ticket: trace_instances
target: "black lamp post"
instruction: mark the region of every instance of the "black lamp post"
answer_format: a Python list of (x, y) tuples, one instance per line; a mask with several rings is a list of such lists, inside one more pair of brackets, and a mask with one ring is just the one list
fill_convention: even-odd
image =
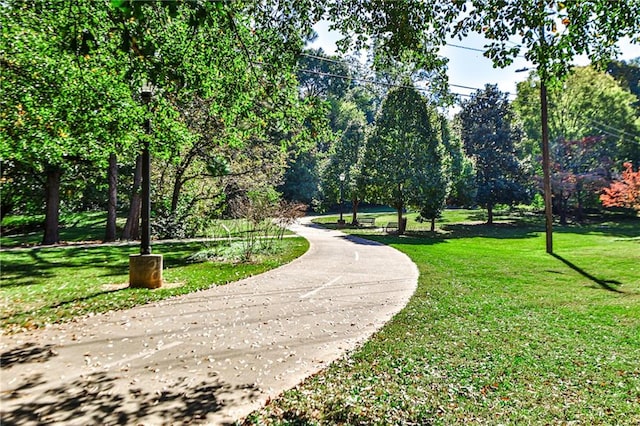
[(149, 140), (151, 132), (151, 120), (149, 114), (149, 107), (153, 93), (152, 85), (144, 84), (141, 90), (141, 96), (142, 100), (147, 106), (147, 116), (144, 125), (146, 136), (144, 139), (142, 157), (142, 204), (141, 221), (142, 221), (140, 254), (145, 255), (151, 254), (150, 235), (150, 213), (151, 209), (150, 202), (150, 163)]
[(150, 105), (153, 94), (153, 86), (149, 84), (144, 84), (140, 92), (141, 98), (143, 102), (147, 107), (147, 116), (144, 123), (145, 135), (142, 154), (142, 206), (141, 217), (142, 221), (140, 255), (130, 255), (129, 260), (129, 281), (130, 287), (151, 288), (158, 288), (162, 286), (163, 255), (157, 254), (151, 254), (150, 235), (150, 162), (149, 141), (151, 133)]
[(339, 224), (343, 226), (345, 222), (343, 218), (343, 185), (346, 177), (344, 173), (339, 174), (340, 186), (340, 217)]

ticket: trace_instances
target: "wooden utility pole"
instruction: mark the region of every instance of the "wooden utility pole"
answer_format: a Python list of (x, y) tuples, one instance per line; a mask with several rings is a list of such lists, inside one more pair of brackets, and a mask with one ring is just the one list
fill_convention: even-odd
[(542, 134), (542, 148), (543, 184), (545, 212), (546, 253), (553, 254), (553, 243), (552, 228), (553, 224), (552, 201), (550, 170), (549, 136), (548, 121), (547, 96), (547, 91), (544, 77), (542, 77), (540, 88), (541, 112)]

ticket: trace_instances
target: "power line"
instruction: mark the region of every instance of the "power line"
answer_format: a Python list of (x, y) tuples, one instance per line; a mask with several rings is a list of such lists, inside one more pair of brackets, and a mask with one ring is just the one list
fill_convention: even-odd
[[(472, 51), (480, 52), (484, 54), (487, 51), (483, 49), (470, 47), (456, 44), (449, 43), (445, 43), (444, 47), (445, 46), (448, 46), (461, 49)], [(516, 57), (521, 58), (527, 58), (523, 55), (515, 55)], [(513, 47), (522, 47), (519, 45), (517, 45)], [(513, 45), (513, 42), (509, 42), (512, 43)]]
[[(335, 77), (340, 78), (346, 78), (351, 80), (364, 82), (373, 84), (377, 84), (386, 85), (390, 87), (410, 87), (408, 86), (402, 86), (390, 84), (382, 82), (377, 82), (372, 80), (368, 80), (360, 79), (353, 77), (349, 77), (342, 75), (327, 73), (305, 69), (300, 69), (301, 72), (312, 73), (320, 75)], [(331, 58), (327, 58), (315, 55), (307, 54), (302, 52), (301, 56), (317, 59), (323, 61), (341, 64), (352, 65), (345, 61), (338, 60)], [(452, 83), (448, 83), (449, 86), (469, 90), (481, 91), (484, 89), (469, 86)], [(511, 96), (515, 96), (515, 94), (507, 93), (507, 95)], [(461, 94), (457, 95), (464, 96), (470, 96), (472, 95)]]
[(466, 50), (479, 52), (483, 53), (486, 51), (482, 49), (469, 47), (455, 44), (447, 43), (446, 42), (445, 46), (450, 46), (452, 47)]
[(609, 129), (618, 133), (619, 133), (618, 137), (621, 135), (627, 136), (635, 138), (640, 138), (640, 136), (636, 134), (632, 133), (630, 133), (626, 131), (604, 123), (599, 122), (591, 118), (587, 119), (597, 126), (600, 126), (605, 127)]
[[(426, 92), (426, 90), (417, 86), (411, 86), (403, 85), (392, 83), (388, 83), (381, 81), (372, 80), (355, 77), (347, 76), (339, 74), (329, 73), (305, 69), (299, 69), (300, 72), (317, 75), (329, 77), (339, 78), (341, 79), (366, 83), (388, 87), (403, 88), (413, 88), (419, 91)], [(473, 97), (473, 94), (468, 94), (453, 92), (449, 93), (456, 96), (467, 97)], [(481, 90), (481, 89), (465, 86), (449, 84), (451, 86), (470, 89), (475, 90)], [(506, 93), (510, 96), (512, 94)], [(257, 64), (262, 64), (258, 62)]]
[[(594, 128), (602, 133), (615, 138), (620, 138), (620, 135), (611, 133), (606, 130), (596, 126)], [(640, 141), (630, 140), (631, 141), (627, 141), (627, 143), (631, 143), (636, 144), (640, 146)]]
[(357, 77), (346, 76), (340, 74), (328, 73), (306, 69), (299, 69), (300, 72), (317, 75), (329, 77), (333, 77), (342, 79), (346, 80), (350, 80), (359, 82), (385, 86), (390, 87), (408, 88), (412, 88), (414, 86), (401, 85), (379, 81), (359, 78)]

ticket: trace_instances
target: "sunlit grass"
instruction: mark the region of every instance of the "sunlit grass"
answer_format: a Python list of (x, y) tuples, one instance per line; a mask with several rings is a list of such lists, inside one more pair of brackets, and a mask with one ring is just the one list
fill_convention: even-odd
[(129, 255), (139, 253), (138, 246), (103, 246), (52, 248), (38, 248), (0, 252), (2, 271), (0, 283), (0, 316), (2, 328), (6, 333), (25, 328), (35, 328), (49, 323), (69, 320), (78, 315), (121, 309), (238, 280), (277, 267), (290, 261), (304, 253), (308, 247), (306, 240), (299, 238), (287, 238), (277, 242), (279, 249), (264, 255), (257, 254), (252, 262), (240, 263), (232, 259), (191, 263), (190, 257), (201, 250), (211, 248), (213, 242), (159, 243), (153, 245), (154, 253), (163, 254), (164, 269), (163, 274), (164, 282), (163, 287), (153, 290), (128, 288)]
[[(403, 237), (360, 234), (392, 246), (408, 254), (420, 269), (419, 287), (407, 307), (361, 348), (249, 417), (247, 423), (288, 425), (379, 424), (510, 424), (609, 424), (640, 425), (640, 253), (640, 221), (631, 219), (621, 222), (556, 228), (554, 240), (557, 258), (546, 254), (543, 229), (538, 222), (530, 226), (514, 219), (493, 227), (480, 224), (445, 222), (434, 236), (420, 230)], [(455, 220), (471, 218), (463, 211), (457, 211)]]

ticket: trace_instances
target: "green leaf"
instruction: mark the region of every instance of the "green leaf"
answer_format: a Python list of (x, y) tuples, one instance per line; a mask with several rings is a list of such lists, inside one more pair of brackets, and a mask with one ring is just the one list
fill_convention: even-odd
[(116, 9), (120, 10), (121, 12), (125, 14), (129, 14), (131, 12), (131, 8), (129, 4), (131, 2), (128, 0), (111, 0), (111, 6)]

